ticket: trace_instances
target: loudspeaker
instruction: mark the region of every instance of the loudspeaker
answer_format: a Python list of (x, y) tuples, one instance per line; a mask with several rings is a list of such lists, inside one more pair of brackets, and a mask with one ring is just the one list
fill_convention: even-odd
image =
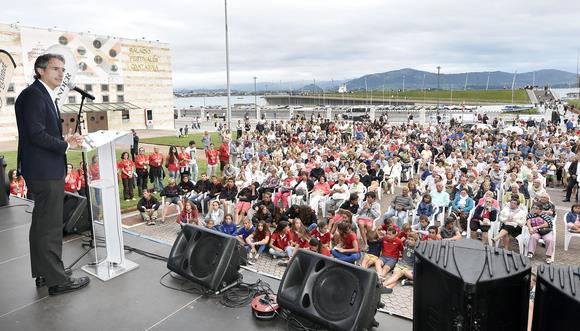
[(556, 267), (552, 265), (542, 265), (538, 267), (534, 305), (532, 331), (557, 330), (578, 330), (578, 312), (580, 312), (580, 267), (564, 266)]
[(277, 295), (277, 301), (280, 306), (296, 314), (306, 318), (332, 330), (356, 330), (371, 329), (380, 300), (378, 276), (374, 271), (353, 265), (306, 250), (298, 250), (290, 262), (282, 278)]
[(9, 200), (9, 179), (7, 179), (6, 168), (6, 164), (3, 155), (0, 155), (0, 207), (6, 206), (8, 204)]
[(63, 206), (63, 232), (66, 234), (79, 233), (90, 229), (91, 225), (89, 221), (86, 198), (75, 193), (65, 192)]
[(238, 271), (240, 266), (241, 254), (241, 247), (234, 237), (213, 230), (188, 224), (183, 227), (181, 232), (176, 239), (173, 245), (167, 264), (168, 269), (184, 277), (213, 291), (217, 291), (236, 281), (239, 277)]
[(476, 330), (480, 331), (491, 330), (527, 330), (528, 302), (530, 287), (531, 263), (528, 258), (514, 252), (483, 245), (481, 242), (469, 239), (463, 239), (458, 241), (420, 241), (415, 251), (413, 330)]

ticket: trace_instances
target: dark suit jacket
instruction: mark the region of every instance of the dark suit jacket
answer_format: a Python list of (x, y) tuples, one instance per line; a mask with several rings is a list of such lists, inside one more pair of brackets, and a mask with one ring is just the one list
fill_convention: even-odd
[(37, 80), (23, 91), (16, 100), (15, 107), (16, 117), (19, 134), (18, 157), (18, 167), (25, 180), (55, 180), (64, 178), (66, 169), (66, 152), (68, 145), (62, 137), (62, 125), (60, 117), (56, 112), (56, 108), (48, 92), (42, 83)]

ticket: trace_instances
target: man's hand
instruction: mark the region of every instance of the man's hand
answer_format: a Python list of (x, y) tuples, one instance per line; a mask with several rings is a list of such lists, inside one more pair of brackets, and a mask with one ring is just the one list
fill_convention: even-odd
[(72, 127), (64, 138), (66, 142), (70, 145), (71, 148), (77, 148), (81, 146), (84, 141), (84, 140), (83, 136), (82, 136), (77, 133), (73, 133)]

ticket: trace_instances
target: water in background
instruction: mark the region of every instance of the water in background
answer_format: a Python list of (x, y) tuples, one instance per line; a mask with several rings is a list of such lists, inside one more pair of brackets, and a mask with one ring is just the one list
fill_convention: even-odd
[[(174, 97), (174, 105), (177, 109), (181, 109), (188, 108), (191, 106), (196, 107), (207, 106), (205, 107), (214, 106), (227, 106), (227, 96), (214, 96), (212, 97), (190, 97), (180, 98)], [(236, 104), (254, 104), (254, 96), (230, 96), (230, 102), (233, 107)], [(257, 96), (257, 103), (259, 106), (263, 106), (267, 104), (263, 96)]]

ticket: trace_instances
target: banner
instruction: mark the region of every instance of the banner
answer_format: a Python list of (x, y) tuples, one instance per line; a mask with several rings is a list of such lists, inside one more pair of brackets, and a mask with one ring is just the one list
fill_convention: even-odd
[(14, 61), (12, 57), (9, 53), (5, 51), (0, 49), (0, 112), (3, 108), (4, 98), (6, 93), (11, 82), (12, 76), (14, 71), (16, 67), (16, 63)]

